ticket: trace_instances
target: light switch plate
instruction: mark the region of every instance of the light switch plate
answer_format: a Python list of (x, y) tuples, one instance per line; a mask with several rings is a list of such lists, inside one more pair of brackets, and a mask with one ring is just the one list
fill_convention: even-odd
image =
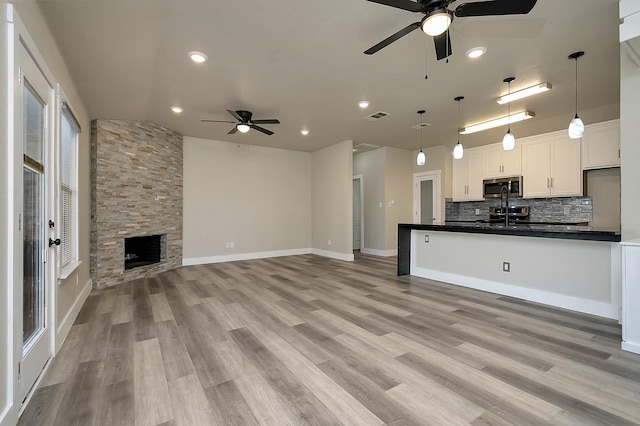
[(429, 243), (429, 235), (425, 235), (425, 243)]

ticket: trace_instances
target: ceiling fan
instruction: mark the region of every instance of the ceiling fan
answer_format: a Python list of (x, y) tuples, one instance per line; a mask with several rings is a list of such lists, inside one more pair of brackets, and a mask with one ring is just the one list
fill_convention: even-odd
[(273, 135), (273, 132), (258, 125), (259, 124), (280, 124), (279, 119), (262, 119), (256, 120), (252, 119), (252, 112), (244, 110), (239, 110), (235, 111), (227, 109), (227, 112), (233, 116), (238, 121), (201, 119), (202, 122), (237, 123), (227, 134), (233, 134), (239, 131), (242, 133), (247, 133), (250, 129), (254, 129), (267, 135)]
[(421, 28), (426, 34), (434, 37), (436, 55), (438, 60), (446, 58), (452, 54), (449, 33), (449, 27), (454, 17), (469, 17), (520, 14), (528, 14), (536, 4), (537, 0), (491, 0), (460, 4), (453, 10), (449, 10), (448, 6), (456, 0), (420, 0), (416, 2), (409, 0), (366, 0), (373, 2), (413, 12), (421, 12), (426, 16), (420, 21), (411, 24), (385, 39), (364, 52), (366, 54), (371, 55), (408, 34), (417, 28)]

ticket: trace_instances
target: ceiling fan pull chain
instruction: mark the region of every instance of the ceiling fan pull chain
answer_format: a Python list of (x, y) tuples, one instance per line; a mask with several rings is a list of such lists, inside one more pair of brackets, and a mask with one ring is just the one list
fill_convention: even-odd
[(424, 80), (428, 79), (428, 50), (429, 40), (427, 39), (425, 39), (425, 75)]

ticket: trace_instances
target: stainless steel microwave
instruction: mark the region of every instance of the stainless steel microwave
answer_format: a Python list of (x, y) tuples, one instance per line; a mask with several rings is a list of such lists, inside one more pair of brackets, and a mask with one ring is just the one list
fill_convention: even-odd
[(483, 192), (484, 198), (500, 198), (504, 188), (507, 187), (506, 191), (509, 197), (522, 197), (522, 176), (515, 176), (517, 177), (512, 177), (492, 179), (485, 179), (483, 182)]

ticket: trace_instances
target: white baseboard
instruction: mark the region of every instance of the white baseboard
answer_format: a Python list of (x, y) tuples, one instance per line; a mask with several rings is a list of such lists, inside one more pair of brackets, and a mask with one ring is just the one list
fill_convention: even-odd
[(90, 293), (92, 288), (92, 281), (90, 278), (79, 294), (71, 307), (57, 328), (55, 341), (56, 343), (55, 353), (57, 354), (66, 338), (79, 312)]
[(354, 257), (353, 253), (346, 253), (334, 252), (325, 250), (317, 249), (312, 249), (310, 253), (317, 255), (345, 261), (354, 261)]
[(303, 249), (297, 249), (273, 251), (246, 253), (241, 253), (229, 255), (223, 255), (206, 257), (192, 258), (183, 258), (182, 263), (183, 266), (228, 262), (234, 261), (258, 259), (264, 258), (288, 256), (307, 254), (312, 253), (312, 249), (308, 248)]
[(640, 343), (634, 343), (626, 341), (622, 341), (621, 348), (626, 351), (632, 352), (638, 354), (640, 354)]
[(396, 256), (397, 254), (397, 249), (389, 250), (382, 250), (366, 248), (362, 248), (360, 253), (371, 255), (386, 257)]
[(619, 311), (620, 307), (613, 304), (590, 300), (512, 285), (481, 279), (412, 266), (411, 275), (444, 282), (484, 291), (500, 294), (571, 310), (613, 319), (619, 319)]

